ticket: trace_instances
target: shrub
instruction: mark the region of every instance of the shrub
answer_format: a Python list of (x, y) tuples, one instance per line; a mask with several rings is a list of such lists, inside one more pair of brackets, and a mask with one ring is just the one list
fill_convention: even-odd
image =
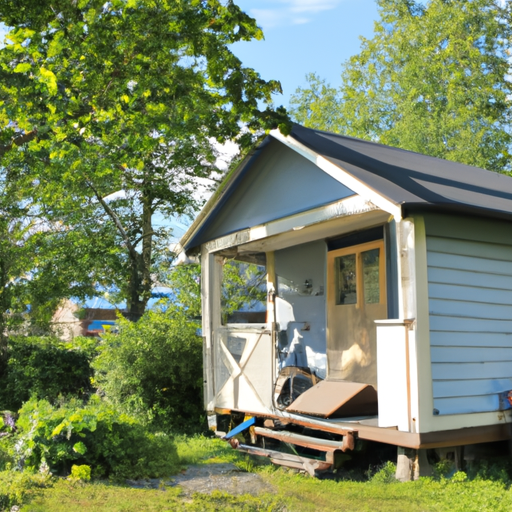
[(16, 430), (15, 425), (15, 415), (9, 411), (0, 412), (0, 472), (11, 467), (13, 461), (8, 449), (10, 438), (14, 435)]
[(36, 471), (46, 466), (53, 472), (64, 475), (69, 474), (72, 465), (89, 465), (94, 477), (136, 478), (169, 476), (179, 468), (178, 456), (172, 439), (168, 435), (149, 433), (146, 428), (132, 418), (120, 413), (94, 395), (86, 405), (75, 399), (57, 406), (52, 406), (48, 401), (32, 399), (21, 408), (17, 426), (19, 431), (10, 444), (13, 457), (18, 468)]
[(91, 477), (91, 468), (87, 465), (72, 465), (71, 470), (71, 475), (70, 475), (73, 480), (79, 480), (85, 482), (90, 481)]
[(202, 340), (197, 334), (198, 323), (190, 319), (182, 309), (172, 306), (165, 311), (148, 311), (136, 324), (120, 318), (118, 322), (118, 334), (109, 334), (104, 336), (99, 349), (100, 353), (93, 364), (96, 371), (95, 383), (113, 404), (156, 428), (180, 432), (191, 432), (204, 430), (204, 417), (202, 399)]
[(380, 484), (397, 482), (395, 475), (396, 475), (396, 465), (390, 461), (387, 461), (370, 479), (371, 482)]
[(38, 488), (42, 488), (51, 485), (51, 480), (48, 476), (40, 474), (32, 474), (9, 471), (0, 471), (0, 510), (12, 510), (12, 507), (19, 506), (24, 502), (27, 495), (31, 489)]
[(73, 344), (63, 342), (57, 338), (47, 337), (19, 337), (10, 337), (8, 343), (7, 354), (1, 363), (0, 374), (0, 410), (5, 409), (16, 411), (32, 396), (53, 401), (60, 395), (69, 395), (84, 396), (91, 392), (92, 388), (91, 383), (92, 371), (90, 363), (94, 354), (97, 341), (84, 338), (75, 339)]

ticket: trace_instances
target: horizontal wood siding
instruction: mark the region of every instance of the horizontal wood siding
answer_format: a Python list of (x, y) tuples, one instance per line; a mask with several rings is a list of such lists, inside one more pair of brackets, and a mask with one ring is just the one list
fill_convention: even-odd
[(512, 235), (512, 226), (501, 222), (457, 217), (426, 216), (431, 357), (435, 414), (456, 414), (495, 411), (500, 409), (499, 394), (512, 389)]

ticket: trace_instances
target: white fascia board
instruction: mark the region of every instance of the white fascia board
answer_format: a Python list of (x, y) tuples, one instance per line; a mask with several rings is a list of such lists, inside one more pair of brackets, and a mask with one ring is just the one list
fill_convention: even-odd
[(360, 181), (345, 170), (309, 148), (292, 137), (283, 135), (278, 129), (270, 131), (270, 135), (298, 153), (316, 165), (334, 179), (365, 199), (392, 215), (396, 221), (400, 221), (402, 217), (401, 212), (401, 207), (395, 204)]
[(249, 241), (253, 241), (258, 240), (293, 230), (300, 230), (305, 227), (332, 219), (360, 214), (378, 209), (377, 206), (356, 195), (344, 199), (332, 204), (312, 210), (281, 219), (274, 220), (259, 226), (252, 227), (249, 231)]
[(250, 228), (245, 229), (219, 238), (208, 242), (203, 245), (208, 252), (215, 252), (235, 246), (239, 246), (289, 232), (296, 232), (322, 223), (333, 219), (354, 217), (371, 212), (381, 211), (377, 206), (357, 195), (354, 195), (331, 204), (283, 218)]

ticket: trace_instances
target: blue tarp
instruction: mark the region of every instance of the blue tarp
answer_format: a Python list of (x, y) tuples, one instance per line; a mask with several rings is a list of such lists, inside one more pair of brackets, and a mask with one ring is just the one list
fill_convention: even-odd
[[(96, 309), (113, 310), (118, 309), (122, 311), (126, 309), (126, 302), (113, 303), (102, 297), (89, 297), (83, 304), (83, 307), (89, 309)], [(153, 288), (151, 298), (148, 302), (147, 308), (151, 309), (160, 299), (165, 298), (175, 299), (172, 289), (164, 286), (158, 286)]]

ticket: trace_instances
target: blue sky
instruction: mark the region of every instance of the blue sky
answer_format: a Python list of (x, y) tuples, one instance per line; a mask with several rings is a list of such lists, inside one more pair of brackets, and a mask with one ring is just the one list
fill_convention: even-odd
[(373, 25), (378, 16), (375, 0), (234, 0), (238, 5), (257, 20), (259, 26), (263, 28), (266, 40), (236, 43), (232, 49), (246, 66), (254, 68), (265, 80), (274, 79), (281, 81), (284, 95), (275, 97), (275, 104), (288, 106), (289, 96), (294, 93), (297, 87), (306, 85), (305, 77), (307, 73), (314, 72), (335, 86), (340, 84), (341, 64), (351, 56), (359, 52), (360, 46), (359, 35), (370, 39), (373, 34)]
[[(359, 35), (370, 39), (373, 34), (373, 23), (378, 18), (376, 0), (235, 0), (235, 3), (257, 20), (259, 26), (263, 28), (266, 40), (236, 43), (232, 49), (246, 66), (254, 68), (266, 80), (275, 79), (280, 81), (283, 88), (283, 94), (275, 97), (276, 106), (283, 105), (288, 106), (289, 97), (300, 86), (306, 85), (305, 74), (315, 72), (333, 85), (340, 85), (341, 63), (359, 51), (360, 43)], [(4, 28), (0, 23), (0, 39), (3, 39)]]

